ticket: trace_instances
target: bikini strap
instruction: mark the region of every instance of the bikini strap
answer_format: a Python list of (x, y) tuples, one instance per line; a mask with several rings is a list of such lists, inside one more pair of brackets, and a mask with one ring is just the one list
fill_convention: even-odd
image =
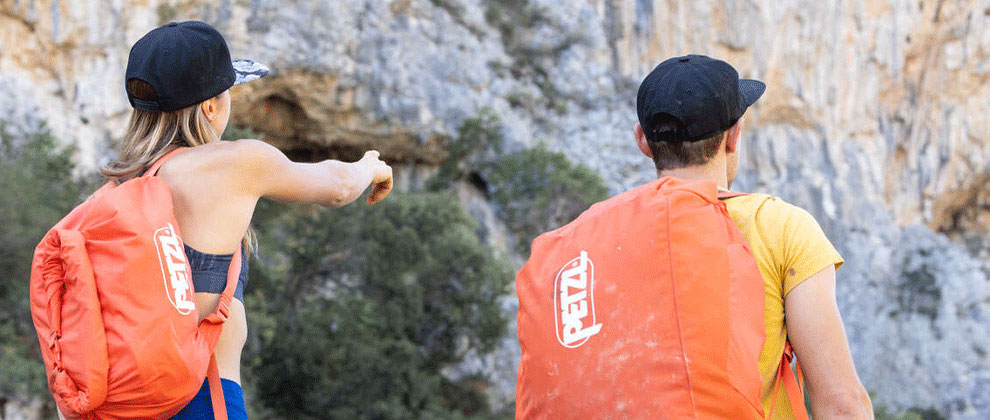
[(167, 153), (156, 161), (145, 173), (143, 176), (155, 176), (160, 169), (163, 164), (168, 160), (181, 152), (189, 148), (187, 147), (179, 147)]

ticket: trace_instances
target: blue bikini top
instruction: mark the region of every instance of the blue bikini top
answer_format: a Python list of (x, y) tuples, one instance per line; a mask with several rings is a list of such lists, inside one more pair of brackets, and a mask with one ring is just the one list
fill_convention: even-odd
[[(200, 252), (184, 244), (184, 249), (192, 271), (191, 275), (195, 292), (222, 293), (227, 283), (227, 273), (234, 254), (211, 254)], [(243, 292), (248, 280), (248, 265), (246, 259), (242, 259), (241, 268), (234, 296), (243, 303)]]

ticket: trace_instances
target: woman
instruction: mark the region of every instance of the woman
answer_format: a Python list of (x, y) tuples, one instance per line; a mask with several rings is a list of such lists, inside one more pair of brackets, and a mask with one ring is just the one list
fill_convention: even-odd
[[(268, 69), (249, 61), (231, 62), (225, 41), (215, 29), (202, 22), (184, 22), (165, 25), (148, 33), (132, 47), (127, 65), (126, 88), (129, 100), (134, 108), (119, 158), (101, 170), (106, 177), (119, 183), (140, 175), (159, 158), (180, 147), (189, 147), (165, 161), (158, 173), (171, 189), (176, 217), (192, 271), (196, 304), (201, 318), (212, 312), (226, 283), (227, 271), (233, 254), (240, 245), (248, 256), (251, 248), (249, 226), (256, 203), (262, 197), (287, 202), (306, 202), (340, 207), (357, 199), (369, 185), (375, 184), (369, 203), (382, 199), (391, 189), (392, 169), (378, 158), (378, 152), (369, 150), (359, 162), (349, 163), (330, 160), (317, 163), (293, 163), (276, 148), (258, 140), (218, 141), (228, 122), (231, 98), (228, 90), (232, 85), (264, 76)], [(240, 357), (248, 333), (242, 297), (248, 269), (243, 264), (229, 319), (225, 324), (215, 352), (230, 419), (246, 419), (240, 384)], [(205, 382), (199, 394), (175, 419), (213, 418), (208, 386)]]

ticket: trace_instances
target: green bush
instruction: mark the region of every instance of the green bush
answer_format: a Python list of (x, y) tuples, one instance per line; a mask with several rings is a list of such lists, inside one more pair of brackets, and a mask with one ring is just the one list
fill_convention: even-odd
[(946, 418), (933, 408), (923, 409), (915, 408), (909, 409), (901, 413), (896, 413), (884, 404), (878, 402), (874, 394), (870, 391), (871, 399), (873, 400), (874, 412), (874, 416), (875, 420), (946, 420)]
[(502, 153), (504, 140), (501, 134), (501, 122), (491, 109), (482, 108), (478, 117), (465, 120), (458, 131), (458, 135), (448, 146), (449, 154), (436, 175), (427, 182), (427, 189), (435, 191), (447, 189), (453, 181), (473, 181), (488, 194), (498, 209), (500, 217), (517, 239), (516, 251), (528, 256), (530, 242), (539, 234), (559, 227), (571, 221), (592, 204), (608, 197), (608, 191), (600, 177), (586, 167), (571, 163), (564, 154), (550, 151), (542, 144), (534, 148), (506, 155)]
[(480, 108), (477, 117), (468, 119), (462, 122), (456, 137), (447, 145), (448, 155), (441, 164), (437, 174), (426, 182), (426, 189), (432, 191), (438, 191), (448, 189), (453, 181), (466, 181), (471, 174), (481, 172), (502, 153), (504, 139), (501, 133), (502, 125), (497, 115), (489, 108)]
[[(932, 269), (926, 262), (910, 270), (904, 269), (900, 287), (896, 288), (898, 292), (897, 302), (901, 312), (925, 314), (933, 323), (937, 317), (942, 298), (941, 292)], [(905, 261), (901, 267), (910, 267), (909, 261)], [(922, 257), (927, 255), (923, 250)]]
[(222, 140), (258, 139), (262, 139), (262, 135), (249, 127), (239, 126), (240, 125), (229, 124), (226, 128), (222, 135)]
[(18, 400), (24, 402), (36, 396), (45, 402), (50, 414), (53, 406), (49, 395), (36, 334), (31, 320), (29, 294), (29, 279), (34, 249), (45, 233), (77, 204), (97, 185), (91, 178), (73, 178), (72, 148), (56, 148), (55, 140), (47, 129), (43, 126), (36, 132), (22, 138), (9, 135), (0, 121), (0, 214), (4, 215), (3, 227), (0, 231), (0, 269), (5, 275), (0, 284), (0, 384), (0, 400)]
[(890, 412), (888, 410), (885, 406), (881, 406), (875, 408), (874, 412), (875, 420), (923, 420), (920, 414), (910, 411), (897, 415)]
[(928, 409), (911, 409), (899, 414), (892, 413), (885, 405), (877, 405), (874, 410), (875, 420), (947, 420), (938, 411), (930, 408)]
[(487, 179), (492, 188), (492, 197), (509, 228), (518, 237), (517, 250), (524, 255), (528, 254), (530, 244), (533, 238), (543, 232), (557, 228), (573, 220), (592, 204), (607, 198), (608, 192), (602, 179), (586, 167), (572, 164), (563, 154), (550, 151), (541, 146), (504, 157), (495, 164)]
[(512, 278), (512, 268), (477, 239), (477, 222), (462, 210), (453, 196), (442, 193), (396, 193), (375, 206), (354, 204), (332, 211), (268, 204), (261, 206), (256, 218), (264, 264), (256, 264), (247, 298), (250, 314), (263, 314), (260, 321), (255, 315), (245, 363), (260, 403), (255, 412), (269, 412), (279, 418), (386, 419), (484, 418), (490, 409), (475, 377), (468, 383), (453, 383), (441, 372), (462, 360), (469, 350), (482, 354), (489, 352), (504, 333), (508, 319), (499, 302)]

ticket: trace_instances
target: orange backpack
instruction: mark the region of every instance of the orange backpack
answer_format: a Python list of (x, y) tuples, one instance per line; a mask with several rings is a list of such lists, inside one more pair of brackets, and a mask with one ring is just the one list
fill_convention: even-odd
[(215, 311), (199, 322), (190, 271), (173, 210), (170, 188), (163, 180), (154, 176), (162, 164), (181, 148), (160, 159), (142, 176), (117, 185), (107, 184), (53, 227), (36, 248), (32, 268), (30, 294), (32, 314), (46, 368), (49, 387), (61, 412), (69, 419), (168, 419), (184, 407), (198, 393), (208, 372), (216, 419), (226, 419), (226, 411), (213, 351), (228, 313), (241, 262), (240, 250), (235, 255), (228, 273), (228, 282)]
[(517, 381), (516, 419), (763, 419), (758, 361), (764, 341), (764, 283), (748, 244), (729, 216), (714, 183), (666, 177), (596, 204), (569, 225), (537, 237), (529, 260), (518, 274), (516, 286), (519, 299), (518, 332), (522, 352)]

